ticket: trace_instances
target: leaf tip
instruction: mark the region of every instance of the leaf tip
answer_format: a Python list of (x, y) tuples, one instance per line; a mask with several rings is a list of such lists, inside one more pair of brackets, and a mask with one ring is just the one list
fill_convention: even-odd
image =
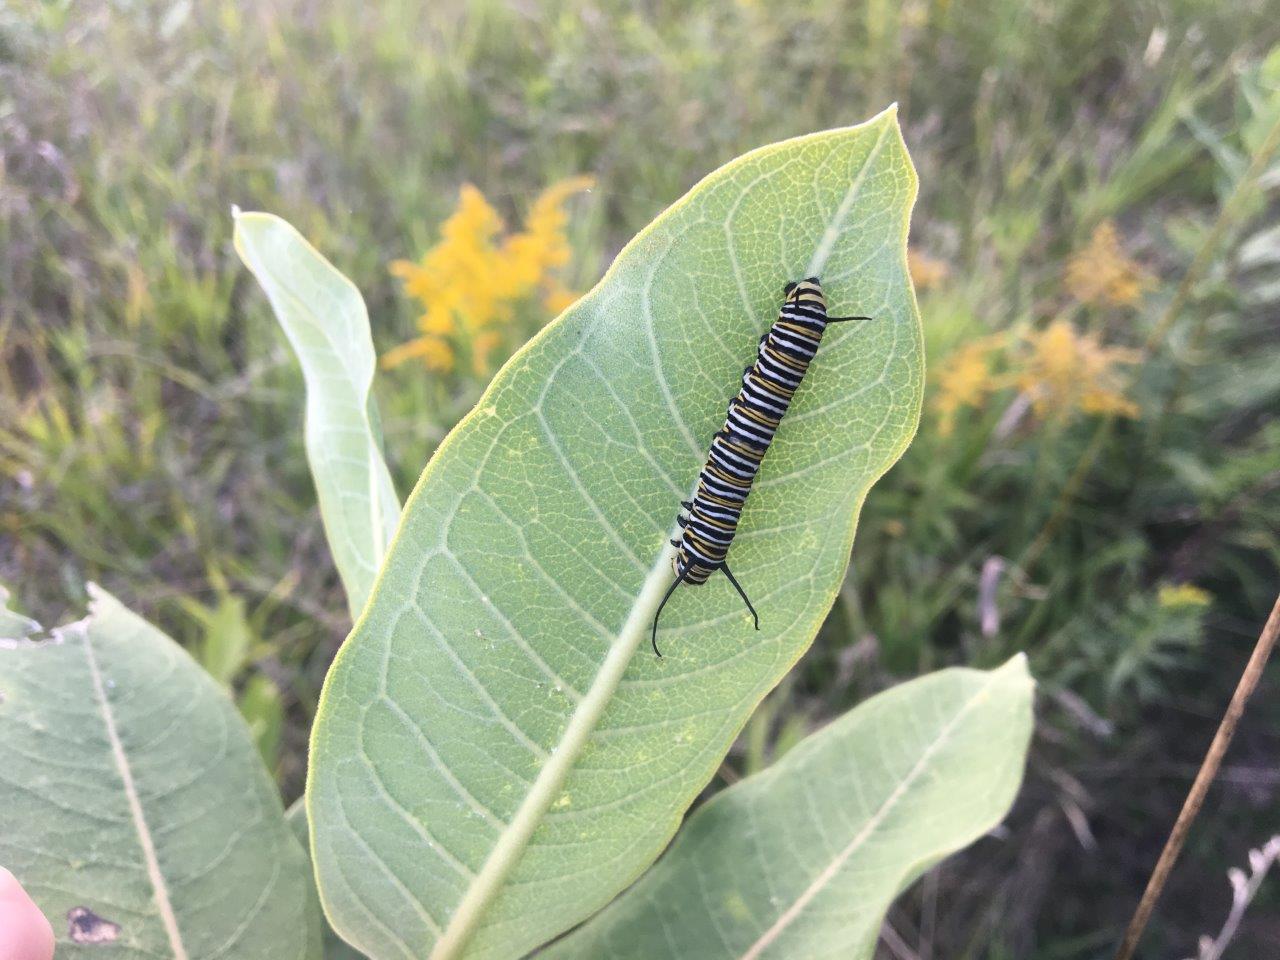
[(898, 116), (899, 103), (895, 100), (867, 121), (867, 126), (876, 127), (882, 125), (890, 125), (896, 127), (900, 127)]
[(1003, 664), (993, 671), (994, 675), (1018, 683), (1024, 683), (1030, 688), (1034, 688), (1035, 682), (1029, 668), (1029, 661), (1025, 652), (1019, 651)]

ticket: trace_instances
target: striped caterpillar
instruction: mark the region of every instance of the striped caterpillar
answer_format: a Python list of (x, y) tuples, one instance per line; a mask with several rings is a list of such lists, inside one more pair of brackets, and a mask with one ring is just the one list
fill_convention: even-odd
[(686, 513), (676, 518), (682, 533), (670, 543), (678, 549), (672, 565), (676, 578), (665, 594), (654, 617), (651, 641), (655, 654), (661, 657), (656, 641), (658, 619), (676, 587), (683, 583), (702, 585), (716, 570), (722, 570), (745, 603), (759, 629), (758, 613), (725, 562), (746, 498), (781, 421), (818, 348), (828, 323), (870, 319), (865, 317), (828, 317), (825, 297), (818, 277), (787, 283), (778, 318), (760, 339), (755, 363), (744, 371), (741, 391), (730, 402), (723, 427), (713, 437), (708, 457), (700, 472), (694, 500), (680, 503)]

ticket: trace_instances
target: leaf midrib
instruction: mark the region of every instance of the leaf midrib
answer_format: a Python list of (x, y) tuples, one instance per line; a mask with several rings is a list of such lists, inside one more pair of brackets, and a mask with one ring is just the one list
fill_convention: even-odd
[(997, 671), (991, 675), (987, 683), (970, 697), (938, 733), (913, 766), (858, 832), (765, 932), (740, 956), (738, 960), (758, 960), (769, 947), (778, 939), (805, 908), (834, 878), (844, 864), (876, 831), (918, 779), (924, 774), (933, 758), (950, 740), (962, 722), (975, 707), (989, 696), (996, 683), (1003, 679), (1003, 671)]
[[(430, 954), (431, 960), (449, 960), (460, 955), (490, 905), (573, 768), (578, 757), (608, 705), (670, 581), (670, 568), (676, 551), (667, 543), (650, 569), (622, 627), (586, 694), (577, 706), (556, 747), (464, 895)], [(834, 243), (870, 169), (881, 152), (891, 127), (883, 118), (896, 112), (896, 105), (870, 122), (881, 121), (881, 130), (827, 226), (809, 262), (809, 274), (820, 275), (833, 248)], [(667, 396), (678, 425), (687, 432), (687, 427)], [(629, 246), (641, 241), (647, 230), (633, 238)]]
[(153, 840), (133, 777), (130, 763), (117, 729), (113, 712), (107, 697), (91, 639), (90, 622), (83, 622), (80, 626), (84, 650), (97, 704), (112, 752), (114, 762), (120, 777), (142, 853), (157, 910), (168, 937), (174, 960), (189, 960), (168, 892), (167, 884), (160, 867)]
[[(297, 310), (310, 318), (310, 325), (320, 332), (330, 351), (336, 356), (350, 386), (358, 397), (363, 396), (365, 402), (359, 405), (361, 424), (367, 437), (365, 445), (369, 491), (372, 562), (370, 569), (377, 571), (385, 557), (387, 545), (381, 499), (378, 493), (378, 476), (375, 463), (380, 456), (372, 441), (373, 427), (367, 411), (367, 402), (372, 383), (361, 384), (346, 361), (344, 351), (340, 350), (331, 332), (309, 306), (306, 300), (285, 280), (277, 278), (281, 291), (293, 301)], [(303, 359), (303, 350), (296, 343), (293, 348), (305, 373), (309, 369)], [(321, 397), (322, 393), (318, 386), (309, 390), (308, 396)]]
[(594, 681), (571, 718), (557, 746), (536, 778), (530, 790), (451, 917), (445, 933), (437, 942), (431, 954), (432, 960), (444, 960), (458, 955), (482, 918), (484, 910), (493, 899), (563, 784), (612, 697), (648, 625), (651, 611), (655, 609), (665, 589), (674, 549), (667, 545), (653, 566), (615, 642), (611, 647)]

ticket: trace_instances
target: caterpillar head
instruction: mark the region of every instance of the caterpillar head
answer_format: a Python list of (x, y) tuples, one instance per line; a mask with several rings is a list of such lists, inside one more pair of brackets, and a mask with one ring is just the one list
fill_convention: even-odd
[(825, 299), (819, 278), (815, 277), (810, 277), (798, 282), (788, 282), (784, 287), (784, 296), (788, 302), (795, 302), (806, 301), (815, 302), (825, 308)]

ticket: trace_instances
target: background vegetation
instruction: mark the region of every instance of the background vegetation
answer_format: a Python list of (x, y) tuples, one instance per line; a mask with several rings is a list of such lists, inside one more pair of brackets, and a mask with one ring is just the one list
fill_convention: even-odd
[[(1132, 907), (1280, 580), (1280, 228), (1275, 227), (1280, 76), (1280, 13), (1275, 3), (881, 3), (406, 3), (343, 7), (306, 1), (84, 3), (19, 1), (0, 7), (0, 577), (44, 623), (79, 615), (89, 577), (188, 644), (237, 693), (288, 798), (300, 791), (306, 734), (324, 670), (350, 624), (320, 527), (302, 449), (300, 376), (261, 295), (230, 249), (231, 202), (287, 216), (364, 290), (388, 368), (376, 386), (400, 494), (503, 358), (575, 290), (587, 288), (626, 239), (702, 174), (755, 144), (861, 120), (896, 99), (923, 186), (911, 241), (931, 364), (929, 406), (917, 441), (869, 498), (847, 587), (809, 655), (753, 720), (712, 789), (774, 760), (806, 731), (896, 680), (954, 662), (990, 666), (1026, 649), (1043, 691), (1029, 781), (1006, 829), (933, 872), (891, 912), (884, 956), (1080, 958), (1105, 955)], [(1150, 934), (1149, 956), (1182, 957), (1221, 922), (1231, 899), (1224, 872), (1278, 829), (1280, 685), (1260, 690)], [(421, 314), (449, 292), (430, 285), (439, 263), (458, 271), (530, 270), (483, 309), (462, 302), (433, 328)], [(1264, 886), (1236, 947), (1240, 956), (1271, 956), (1280, 946), (1280, 897)], [(390, 351), (434, 336), (441, 346)]]

